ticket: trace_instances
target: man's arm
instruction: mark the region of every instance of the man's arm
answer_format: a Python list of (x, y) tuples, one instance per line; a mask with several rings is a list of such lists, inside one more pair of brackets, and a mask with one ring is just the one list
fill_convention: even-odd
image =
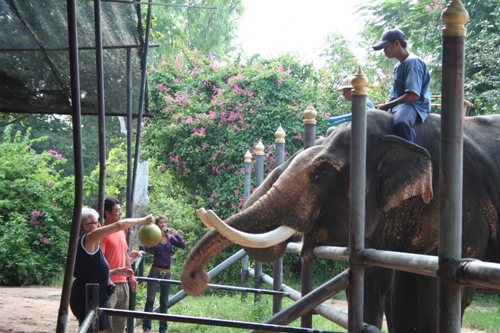
[(411, 103), (419, 99), (419, 95), (416, 95), (418, 94), (412, 92), (408, 92), (398, 98), (384, 104), (377, 105), (376, 108), (378, 109), (387, 111), (388, 110), (399, 104), (407, 103)]
[(138, 283), (134, 276), (134, 271), (132, 270), (129, 258), (129, 256), (128, 252), (126, 252), (124, 253), (125, 259), (125, 264), (127, 269), (128, 267), (130, 273), (128, 276), (132, 291), (132, 292), (136, 292), (136, 291), (138, 284)]

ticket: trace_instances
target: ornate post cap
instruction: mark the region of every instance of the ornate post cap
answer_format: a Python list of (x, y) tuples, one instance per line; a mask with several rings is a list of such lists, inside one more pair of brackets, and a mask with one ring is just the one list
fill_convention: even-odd
[(244, 156), (244, 162), (247, 163), (251, 163), (252, 159), (252, 155), (248, 149)]
[(469, 17), (468, 13), (464, 7), (460, 0), (452, 0), (446, 7), (442, 13), (441, 18), (445, 26), (442, 30), (442, 37), (451, 36), (466, 37), (467, 29), (466, 31), (465, 25), (467, 22)]
[(260, 139), (256, 146), (256, 155), (259, 156), (263, 156), (264, 154), (264, 146), (261, 140)]
[(351, 84), (353, 86), (352, 95), (361, 96), (367, 96), (367, 93), (368, 81), (365, 75), (362, 70), (361, 66), (358, 67), (358, 72), (356, 73), (354, 78), (352, 79)]
[(311, 101), (304, 112), (304, 119), (305, 117), (304, 124), (307, 125), (316, 125), (316, 118), (317, 112), (312, 105)]
[(279, 127), (275, 133), (275, 143), (279, 144), (283, 144), (285, 143), (285, 139), (286, 134), (281, 125), (280, 123)]

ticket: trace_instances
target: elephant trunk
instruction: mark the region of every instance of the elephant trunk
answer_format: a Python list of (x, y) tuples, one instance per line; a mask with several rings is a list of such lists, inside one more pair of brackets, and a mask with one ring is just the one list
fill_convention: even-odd
[(204, 269), (207, 263), (218, 253), (219, 253), (233, 243), (214, 230), (207, 233), (196, 245), (189, 254), (185, 262), (181, 276), (181, 287), (188, 295), (199, 295), (205, 290), (210, 278)]
[[(204, 269), (207, 263), (216, 255), (233, 243), (214, 229), (202, 237), (191, 251), (186, 259), (181, 276), (181, 285), (185, 292), (191, 295), (198, 295), (204, 291), (210, 279)], [(263, 203), (259, 200), (255, 204), (239, 213), (226, 220), (226, 222), (234, 228), (243, 231), (250, 231), (253, 233), (265, 232), (274, 228), (269, 224), (269, 222), (278, 220), (273, 216), (262, 214), (262, 212), (268, 212), (267, 203)], [(282, 256), (286, 250), (286, 242), (267, 249), (261, 249), (257, 253), (261, 254), (257, 260), (264, 261), (273, 261)]]

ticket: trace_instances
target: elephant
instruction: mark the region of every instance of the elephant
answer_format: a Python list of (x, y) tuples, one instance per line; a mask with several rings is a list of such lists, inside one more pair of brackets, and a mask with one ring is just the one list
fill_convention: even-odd
[[(253, 234), (270, 232), (278, 227), (291, 236), (277, 244), (264, 242), (255, 249), (252, 243), (241, 243), (249, 255), (260, 261), (273, 262), (284, 254), (288, 242), (297, 240), (298, 234), (302, 242), (301, 257), (311, 257), (316, 246), (348, 246), (350, 201), (350, 162), (351, 122), (341, 125), (321, 143), (300, 152), (272, 172), (249, 199), (245, 209), (217, 224), (219, 230), (211, 230), (199, 240), (186, 259), (181, 276), (181, 285), (188, 294), (197, 295), (204, 291), (209, 279), (204, 268), (211, 258), (234, 242), (222, 235), (221, 224), (232, 230)], [(394, 135), (391, 113), (370, 109), (367, 113), (365, 248), (421, 254), (437, 255), (439, 215), (439, 162), (441, 117), (431, 113), (425, 122), (416, 124), (417, 140), (415, 144)], [(500, 181), (498, 172), (500, 165), (500, 115), (465, 117), (463, 124), (463, 170), (462, 257), (499, 263), (499, 243)], [(380, 327), (384, 308), (387, 315), (389, 332), (437, 332), (437, 280), (430, 277), (379, 268), (367, 268), (365, 274), (365, 322)], [(475, 290), (474, 286), (463, 286), (462, 313), (472, 300)]]

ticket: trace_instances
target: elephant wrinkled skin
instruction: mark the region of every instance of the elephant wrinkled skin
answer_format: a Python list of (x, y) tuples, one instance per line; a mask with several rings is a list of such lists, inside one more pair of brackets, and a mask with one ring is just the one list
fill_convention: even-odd
[[(417, 145), (393, 135), (392, 115), (382, 111), (367, 111), (366, 224), (366, 248), (437, 255), (439, 212), (439, 180), (440, 116), (431, 113), (424, 124), (416, 125)], [(347, 123), (340, 126), (321, 144), (302, 151), (273, 171), (247, 202), (247, 208), (224, 221), (234, 228), (250, 233), (263, 233), (282, 225), (294, 228), (303, 236), (302, 256), (312, 256), (312, 250), (318, 246), (348, 246), (349, 216), (351, 124)], [(463, 258), (476, 258), (486, 261), (499, 262), (498, 218), (500, 201), (500, 116), (488, 116), (469, 117), (464, 120), (463, 212), (462, 219), (463, 227), (462, 254)], [(437, 332), (437, 281), (433, 278), (379, 268), (368, 268), (365, 273), (365, 322), (381, 327), (383, 307), (385, 307), (390, 332)], [(207, 233), (192, 250), (185, 263), (181, 278), (183, 288), (189, 294), (195, 295), (203, 292), (208, 281), (204, 268), (211, 258), (232, 243), (214, 230)], [(274, 261), (285, 253), (287, 241), (267, 249), (247, 249), (250, 256), (262, 261)], [(475, 287), (464, 287), (462, 309), (469, 305), (475, 291)]]

